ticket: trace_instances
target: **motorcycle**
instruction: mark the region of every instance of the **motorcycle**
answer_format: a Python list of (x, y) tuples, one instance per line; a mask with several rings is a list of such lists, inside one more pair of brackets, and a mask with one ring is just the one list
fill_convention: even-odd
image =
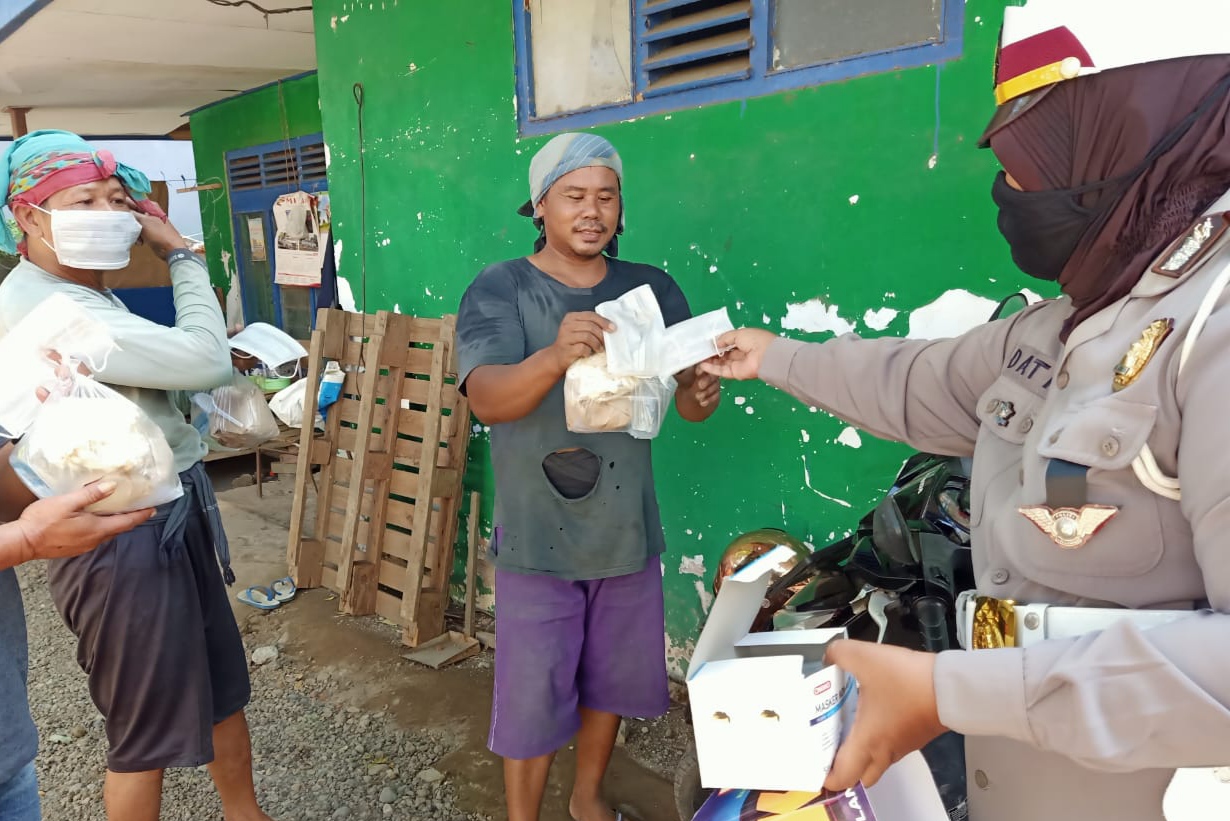
[[(775, 571), (752, 631), (844, 628), (850, 637), (938, 653), (956, 646), (955, 604), (958, 594), (974, 587), (970, 541), (970, 459), (917, 453), (905, 461), (888, 493), (874, 509), (863, 517), (851, 535), (808, 553), (798, 540), (777, 529), (761, 529), (736, 539), (723, 555), (713, 584), (716, 595), (724, 578), (779, 544), (792, 547), (795, 558)], [(951, 821), (968, 820), (963, 737), (950, 731), (922, 749)], [(674, 791), (680, 821), (692, 821), (711, 797), (731, 806), (756, 807), (761, 803), (753, 790), (719, 793), (703, 788), (693, 741), (676, 771)], [(990, 320), (1001, 318), (1028, 304), (1024, 295), (1014, 294), (998, 304)], [(790, 819), (790, 812), (714, 815), (712, 804), (707, 811), (715, 819)], [(814, 811), (826, 798), (819, 794), (791, 812)]]

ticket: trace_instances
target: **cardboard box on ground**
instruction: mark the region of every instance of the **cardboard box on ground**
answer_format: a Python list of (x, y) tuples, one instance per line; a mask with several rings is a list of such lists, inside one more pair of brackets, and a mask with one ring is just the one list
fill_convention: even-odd
[[(771, 551), (729, 577), (723, 584), (698, 642), (686, 677), (702, 783), (710, 789), (820, 792), (842, 737), (854, 720), (858, 688), (839, 668), (824, 663), (827, 644), (846, 635), (844, 629), (799, 630), (762, 633), (748, 633), (764, 598), (772, 570), (787, 558), (784, 547)], [(878, 821), (945, 821), (947, 817), (930, 772), (920, 753), (913, 753), (891, 768), (868, 794)]]

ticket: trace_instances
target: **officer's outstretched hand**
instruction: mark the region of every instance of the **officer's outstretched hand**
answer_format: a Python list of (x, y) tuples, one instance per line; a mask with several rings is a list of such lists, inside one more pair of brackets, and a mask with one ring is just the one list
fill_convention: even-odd
[(726, 379), (747, 380), (758, 378), (762, 361), (765, 353), (777, 336), (766, 330), (742, 328), (722, 335), (717, 341), (718, 348), (726, 352), (702, 363), (700, 367), (704, 372)]
[(865, 787), (875, 784), (888, 768), (909, 753), (919, 749), (947, 730), (939, 720), (933, 677), (936, 655), (851, 639), (833, 642), (826, 652), (826, 660), (842, 668), (858, 681), (859, 691), (856, 716), (852, 730), (839, 748), (833, 766), (825, 783), (827, 789), (842, 791), (861, 781)]

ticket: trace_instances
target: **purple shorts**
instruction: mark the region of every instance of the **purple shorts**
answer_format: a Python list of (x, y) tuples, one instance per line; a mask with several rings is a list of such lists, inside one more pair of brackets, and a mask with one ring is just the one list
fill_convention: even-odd
[(649, 718), (663, 715), (669, 707), (665, 651), (662, 575), (659, 557), (653, 556), (642, 571), (630, 575), (591, 581), (570, 581), (551, 576), (522, 574), (497, 570), (495, 687), (488, 745), (493, 754), (521, 761), (550, 754), (565, 746), (580, 728), (579, 706), (627, 717)]

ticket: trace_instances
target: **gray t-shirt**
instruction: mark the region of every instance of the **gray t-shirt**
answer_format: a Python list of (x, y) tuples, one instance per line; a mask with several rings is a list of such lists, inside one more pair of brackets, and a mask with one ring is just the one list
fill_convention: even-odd
[(22, 597), (15, 570), (0, 570), (0, 784), (5, 784), (36, 757), (38, 743), (37, 732), (30, 714), (27, 695), (28, 649)]
[[(623, 433), (579, 434), (566, 430), (562, 379), (531, 414), (516, 421), (492, 426), (491, 451), (496, 487), (493, 550), (498, 568), (515, 572), (552, 575), (574, 580), (602, 579), (641, 571), (648, 557), (661, 554), (665, 548), (652, 474), (651, 443)], [(685, 296), (670, 275), (655, 267), (609, 258), (607, 276), (594, 288), (569, 288), (522, 258), (494, 264), (482, 271), (466, 292), (460, 306), (457, 332), (462, 386), (471, 372), (482, 365), (512, 365), (553, 344), (565, 313), (589, 311), (646, 283), (653, 289), (668, 327), (692, 316)]]

